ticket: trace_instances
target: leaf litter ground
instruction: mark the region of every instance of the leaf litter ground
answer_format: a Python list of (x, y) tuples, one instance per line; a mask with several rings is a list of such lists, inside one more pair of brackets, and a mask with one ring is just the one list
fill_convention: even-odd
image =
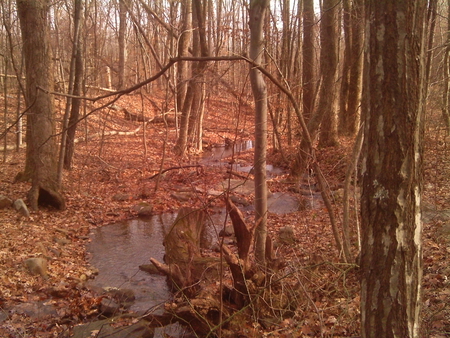
[[(209, 196), (205, 193), (229, 177), (227, 166), (205, 165), (201, 156), (193, 153), (181, 159), (172, 154), (176, 139), (175, 127), (170, 123), (150, 123), (144, 127), (142, 123), (126, 120), (121, 109), (104, 109), (80, 123), (77, 136), (81, 141), (77, 143), (73, 169), (64, 173), (64, 194), (67, 200), (67, 209), (62, 212), (44, 209), (32, 213), (28, 220), (10, 208), (0, 210), (0, 337), (68, 337), (76, 324), (98, 320), (101, 297), (84, 286), (87, 279), (95, 278), (95, 269), (89, 265), (86, 250), (90, 232), (97, 227), (137, 217), (134, 206), (141, 202), (150, 202), (155, 213), (173, 212), (186, 205), (214, 212), (223, 206), (223, 199)], [(359, 331), (359, 295), (358, 270), (354, 264), (341, 264), (333, 239), (327, 213), (319, 201), (318, 206), (285, 215), (269, 214), (268, 232), (276, 242), (281, 228), (288, 226), (294, 228), (295, 240), (292, 244), (277, 244), (276, 254), (286, 260), (286, 279), (291, 287), (301, 291), (296, 301), (299, 305), (290, 318), (282, 318), (269, 325), (246, 323), (239, 334), (243, 337), (356, 337)], [(438, 117), (428, 122), (426, 135), (424, 208), (428, 213), (424, 226), (424, 264), (422, 329), (424, 337), (448, 337), (450, 330), (449, 287), (449, 220), (442, 217), (442, 210), (450, 210), (450, 161), (448, 139)], [(204, 147), (208, 148), (226, 143), (251, 140), (253, 133), (251, 104), (232, 112), (226, 99), (216, 98), (208, 101), (204, 124)], [(317, 150), (321, 166), (334, 193), (336, 215), (341, 218), (342, 200), (341, 188), (352, 143), (350, 139), (342, 139), (340, 147)], [(9, 150), (0, 166), (0, 193), (12, 199), (25, 198), (30, 187), (29, 183), (13, 183), (15, 175), (24, 168), (24, 148), (17, 152)], [(47, 257), (49, 279), (28, 274), (22, 262), (29, 257)], [(269, 179), (268, 184), (271, 192), (295, 191), (297, 185), (285, 174)], [(142, 105), (135, 96), (122, 97), (116, 104), (134, 115), (140, 114)], [(268, 162), (283, 167), (295, 154), (294, 149), (286, 149), (284, 156), (269, 150)], [(248, 150), (229, 158), (228, 162), (251, 166), (254, 151)], [(157, 116), (163, 101), (155, 98), (146, 112), (147, 116)], [(187, 202), (175, 197), (177, 192), (187, 188), (196, 194)], [(302, 180), (302, 185), (313, 195), (317, 194), (313, 178)], [(151, 178), (161, 169), (176, 168), (158, 177)], [(253, 195), (242, 196), (251, 203)], [(13, 135), (9, 135), (8, 142), (13, 143)], [(252, 221), (252, 212), (245, 214)], [(352, 226), (355, 227), (355, 211)], [(284, 292), (273, 288), (272, 292)]]

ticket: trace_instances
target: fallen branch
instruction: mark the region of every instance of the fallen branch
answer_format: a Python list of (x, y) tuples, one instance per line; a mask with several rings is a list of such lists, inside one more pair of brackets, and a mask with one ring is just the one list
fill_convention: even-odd
[(187, 168), (198, 167), (202, 167), (202, 165), (198, 164), (194, 165), (188, 165), (172, 167), (165, 169), (160, 172), (155, 174), (148, 178), (148, 179), (152, 179), (158, 176), (159, 175), (161, 175), (168, 171), (173, 170)]
[(117, 130), (102, 132), (104, 133), (98, 133), (90, 135), (87, 136), (89, 137), (80, 137), (75, 139), (74, 142), (75, 143), (83, 142), (87, 140), (87, 139), (91, 139), (95, 137), (111, 136), (115, 135), (124, 136), (136, 135), (142, 127), (142, 125), (139, 126), (139, 127), (132, 131), (115, 131)]
[(248, 173), (245, 175), (233, 170), (227, 170), (227, 173), (231, 175), (235, 176), (239, 178), (245, 179), (245, 180), (249, 179), (250, 174)]

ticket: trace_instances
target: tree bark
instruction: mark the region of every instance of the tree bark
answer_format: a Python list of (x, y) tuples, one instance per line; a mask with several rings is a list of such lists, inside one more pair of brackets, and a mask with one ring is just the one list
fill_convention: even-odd
[[(183, 24), (178, 44), (178, 56), (187, 56), (192, 34), (191, 30), (192, 26), (192, 7), (191, 0), (188, 0), (181, 3), (182, 16), (182, 20)], [(177, 96), (176, 100), (177, 104), (177, 109), (182, 109), (185, 100), (187, 88), (187, 83), (189, 66), (188, 62), (183, 61), (178, 63), (177, 68), (177, 88), (176, 86)]]
[(60, 209), (65, 209), (65, 202), (58, 190), (57, 177), (57, 152), (55, 136), (53, 96), (37, 88), (52, 89), (53, 85), (51, 55), (49, 35), (49, 0), (16, 0), (22, 35), (26, 74), (26, 104), (30, 108), (27, 117), (27, 154), (25, 176), (31, 178), (32, 184), (28, 197), (31, 208), (36, 210), (39, 204), (48, 204)]
[(342, 20), (343, 38), (344, 46), (342, 62), (342, 70), (340, 91), (339, 104), (339, 133), (344, 134), (347, 123), (348, 116), (347, 113), (347, 107), (349, 96), (350, 68), (351, 64), (352, 46), (352, 33), (351, 26), (352, 22), (351, 11), (351, 0), (342, 0)]
[[(324, 8), (321, 22), (320, 31), (321, 44), (320, 55), (320, 64), (321, 82), (320, 86), (317, 106), (307, 125), (310, 136), (313, 144), (317, 137), (324, 115), (331, 119), (334, 112), (332, 110), (335, 104), (337, 64), (338, 59), (337, 50), (337, 28), (336, 17), (338, 0), (324, 0), (323, 7)], [(299, 146), (298, 154), (291, 171), (293, 175), (298, 177), (302, 175), (310, 164), (309, 162), (312, 148), (309, 150), (308, 140), (303, 136)], [(328, 135), (323, 135), (324, 139)]]
[(450, 136), (450, 75), (450, 17), (450, 0), (448, 0), (447, 3), (448, 12), (447, 13), (448, 26), (446, 40), (446, 45), (444, 57), (444, 87), (442, 99), (442, 115), (447, 128), (447, 132)]
[(368, 56), (370, 61), (368, 85), (365, 89), (369, 98), (368, 109), (365, 113), (365, 130), (362, 197), (361, 203), (362, 221), (361, 279), (361, 337), (419, 337), (422, 265), (422, 231), (421, 212), (423, 135), (425, 94), (425, 26), (426, 0), (408, 1), (389, 0), (368, 2), (366, 21), (370, 22)]
[[(262, 74), (257, 68), (250, 69), (250, 80), (255, 103), (255, 144), (254, 161), (255, 183), (255, 221), (259, 223), (255, 235), (255, 257), (258, 263), (265, 263), (265, 255), (267, 231), (267, 194), (266, 171), (267, 131), (267, 112), (268, 108), (266, 83)], [(263, 34), (263, 30), (265, 14), (269, 4), (269, 0), (251, 0), (249, 11), (250, 41), (250, 48), (249, 55), (251, 60), (258, 64), (262, 64), (262, 56), (264, 49)]]
[(303, 42), (302, 46), (303, 60), (302, 70), (303, 98), (302, 102), (303, 104), (303, 114), (306, 122), (308, 122), (313, 112), (316, 90), (316, 83), (315, 79), (316, 69), (316, 55), (314, 46), (315, 32), (315, 27), (314, 0), (303, 0)]
[(321, 74), (322, 81), (318, 101), (318, 108), (310, 122), (317, 122), (317, 126), (311, 123), (310, 133), (314, 134), (316, 128), (321, 124), (319, 143), (322, 147), (334, 146), (338, 144), (337, 125), (337, 93), (338, 45), (339, 38), (338, 21), (339, 0), (323, 0), (322, 22), (320, 28), (321, 52), (320, 60)]
[[(202, 88), (204, 84), (204, 76), (207, 66), (207, 62), (203, 61), (196, 61), (192, 66), (192, 76), (188, 83), (187, 91), (184, 100), (180, 125), (180, 131), (175, 148), (175, 152), (180, 156), (184, 155), (190, 141), (195, 141), (198, 151), (201, 143), (201, 128), (200, 124), (202, 120), (202, 115), (204, 104), (204, 97)], [(193, 56), (200, 56), (204, 57), (209, 55), (208, 45), (206, 39), (205, 18), (204, 3), (200, 0), (192, 0), (192, 7), (193, 24), (196, 28), (193, 33)], [(188, 140), (188, 135), (192, 136), (192, 140)]]
[[(71, 65), (71, 72), (73, 72), (73, 76), (69, 76), (69, 79), (73, 81), (73, 84), (68, 87), (73, 89), (68, 93), (77, 96), (81, 96), (82, 92), (82, 83), (84, 71), (83, 62), (83, 41), (82, 37), (83, 17), (83, 0), (76, 0), (74, 8), (74, 37), (72, 57), (73, 67)], [(81, 99), (77, 98), (70, 98), (70, 114), (67, 126), (67, 135), (65, 145), (65, 149), (61, 150), (64, 156), (63, 165), (64, 169), (71, 169), (75, 145), (75, 135), (79, 117), (79, 113), (81, 105)], [(63, 142), (60, 147), (63, 148)]]
[(364, 8), (362, 0), (353, 0), (351, 11), (351, 55), (349, 79), (349, 85), (345, 125), (343, 129), (345, 134), (354, 135), (358, 129), (359, 122), (360, 120), (359, 107), (361, 103), (362, 87), (363, 57), (364, 34), (364, 30), (363, 26), (364, 22)]
[(118, 47), (119, 45), (118, 51), (119, 55), (118, 60), (118, 82), (117, 89), (120, 90), (126, 86), (125, 81), (126, 74), (126, 70), (125, 66), (127, 57), (126, 34), (127, 28), (127, 4), (124, 2), (127, 0), (119, 0), (119, 20), (118, 43)]

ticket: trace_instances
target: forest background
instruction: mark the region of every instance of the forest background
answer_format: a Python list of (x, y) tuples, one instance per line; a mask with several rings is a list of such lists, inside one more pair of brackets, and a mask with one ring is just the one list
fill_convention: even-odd
[[(423, 182), (414, 172), (412, 186), (423, 187), (422, 209), (427, 216), (423, 235), (424, 267), (418, 264), (416, 271), (423, 271), (423, 301), (411, 299), (414, 309), (423, 303), (420, 333), (408, 328), (410, 336), (445, 337), (448, 333), (448, 232), (448, 161), (447, 146), (449, 122), (449, 3), (444, 1), (414, 1), (404, 7), (394, 1), (391, 7), (369, 2), (324, 0), (319, 7), (312, 1), (255, 1), (250, 4), (233, 1), (5, 1), (1, 3), (2, 22), (1, 39), (2, 137), (3, 153), (1, 193), (12, 200), (27, 197), (32, 216), (18, 214), (11, 208), (2, 209), (2, 329), (7, 335), (40, 336), (69, 333), (75, 324), (96, 318), (100, 296), (83, 288), (84, 280), (93, 274), (86, 258), (85, 243), (92, 228), (137, 216), (135, 205), (142, 201), (152, 205), (152, 213), (172, 212), (185, 205), (210, 210), (224, 202), (205, 193), (225, 177), (241, 175), (229, 168), (202, 166), (198, 155), (209, 148), (255, 140), (255, 150), (231, 155), (230, 164), (240, 163), (256, 167), (245, 179), (255, 179), (255, 193), (243, 197), (257, 207), (245, 217), (256, 225), (255, 262), (265, 261), (266, 232), (276, 240), (281, 228), (292, 226), (296, 237), (292, 244), (279, 246), (277, 254), (285, 259), (303, 296), (289, 318), (277, 313), (273, 325), (263, 325), (256, 317), (242, 328), (242, 335), (352, 336), (360, 333), (360, 308), (359, 281), (369, 263), (378, 254), (362, 255), (363, 273), (358, 268), (361, 243), (373, 225), (365, 213), (372, 207), (361, 191), (363, 162), (368, 163), (372, 151), (387, 156), (402, 156), (386, 143), (381, 150), (369, 143), (376, 128), (369, 128), (370, 113), (379, 101), (389, 103), (389, 91), (405, 106), (386, 105), (387, 117), (414, 115), (413, 123), (387, 125), (419, 137), (408, 139), (417, 148), (425, 147)], [(294, 192), (300, 196), (305, 183), (310, 191), (320, 190), (324, 207), (283, 216), (266, 213), (264, 182), (272, 192)], [(385, 91), (377, 92), (376, 56), (390, 58), (390, 43), (399, 46), (405, 36), (415, 36), (420, 51), (404, 49), (405, 59), (394, 59), (393, 68), (385, 67)], [(391, 32), (399, 30), (398, 36), (385, 36), (385, 48), (378, 51), (372, 37), (377, 28), (377, 13), (390, 10), (409, 14), (404, 28), (395, 20)], [(43, 319), (25, 315), (14, 306), (45, 299), (59, 310)], [(22, 262), (31, 257), (44, 257), (49, 261), (48, 276), (30, 276)], [(201, 182), (205, 187), (188, 203), (172, 196), (176, 186)], [(393, 242), (414, 239), (417, 211), (414, 206), (405, 217), (410, 226), (403, 240), (388, 232)], [(266, 162), (285, 168), (285, 174), (269, 179), (265, 176)], [(409, 71), (416, 55), (422, 63), (411, 73), (397, 74), (402, 65)], [(417, 318), (406, 315), (407, 326), (416, 327)], [(416, 148), (405, 156), (423, 156)], [(407, 250), (420, 250), (414, 240)], [(382, 266), (389, 280), (392, 269)], [(396, 87), (406, 79), (412, 86)], [(27, 148), (23, 148), (22, 134), (26, 134)], [(258, 31), (265, 40), (253, 39)], [(249, 18), (261, 21), (257, 28)], [(420, 273), (412, 278), (420, 284)]]

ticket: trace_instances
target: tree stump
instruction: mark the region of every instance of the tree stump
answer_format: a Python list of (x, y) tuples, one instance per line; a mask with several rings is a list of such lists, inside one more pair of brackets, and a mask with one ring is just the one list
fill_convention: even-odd
[(204, 211), (185, 207), (180, 209), (176, 219), (166, 235), (164, 240), (165, 252), (164, 263), (161, 263), (151, 257), (151, 261), (159, 271), (168, 276), (169, 280), (169, 285), (175, 290), (179, 290), (186, 289), (182, 292), (187, 292), (190, 294), (195, 293), (195, 289), (189, 291), (189, 287), (193, 285), (200, 279), (196, 272), (200, 269), (196, 265), (201, 264), (202, 258), (200, 250), (201, 237), (205, 228), (206, 216)]
[[(165, 237), (164, 242), (166, 253), (163, 264), (152, 258), (150, 258), (156, 269), (166, 275), (169, 283), (177, 293), (173, 302), (166, 305), (165, 322), (177, 321), (190, 327), (200, 336), (213, 334), (217, 330), (222, 330), (222, 337), (234, 337), (236, 332), (242, 329), (242, 323), (253, 321), (255, 310), (260, 317), (261, 323), (277, 321), (284, 313), (292, 313), (297, 297), (286, 293), (283, 287), (271, 284), (270, 280), (278, 280), (272, 276), (278, 272), (270, 266), (277, 261), (274, 256), (270, 237), (267, 242), (266, 254), (267, 266), (256, 265), (250, 255), (254, 238), (255, 225), (247, 225), (239, 209), (227, 198), (226, 203), (228, 212), (232, 221), (237, 243), (237, 254), (228, 245), (221, 245), (222, 257), (201, 257), (201, 238), (205, 228), (206, 214), (202, 211), (182, 207), (175, 221)], [(158, 316), (151, 314), (144, 317), (152, 323), (162, 320)], [(277, 313), (271, 308), (271, 304), (277, 304)], [(227, 278), (227, 274), (233, 278)]]

